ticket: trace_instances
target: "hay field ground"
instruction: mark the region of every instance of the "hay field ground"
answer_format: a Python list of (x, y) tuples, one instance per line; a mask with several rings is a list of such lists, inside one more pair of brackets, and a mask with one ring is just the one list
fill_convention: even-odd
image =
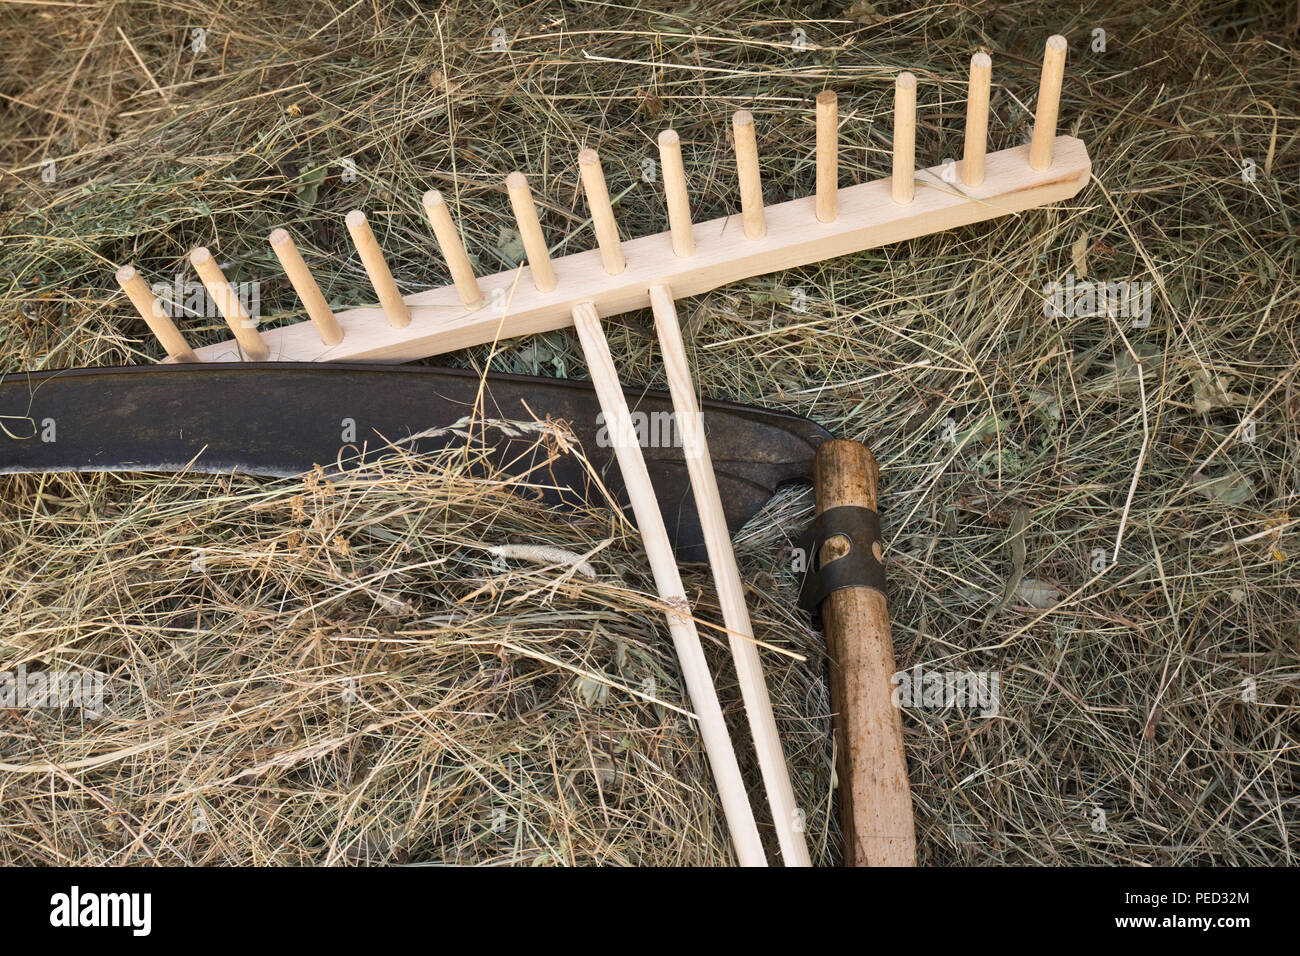
[[(335, 306), (375, 301), (342, 221), (347, 209), (365, 208), (405, 292), (449, 281), (419, 202), (429, 187), (451, 195), (471, 253), (486, 272), (508, 268), (521, 253), (502, 179), (511, 168), (529, 172), (557, 253), (592, 245), (574, 159), (584, 145), (600, 151), (625, 237), (667, 228), (659, 187), (641, 177), (661, 128), (680, 131), (698, 219), (737, 210), (728, 118), (739, 107), (755, 113), (768, 202), (811, 192), (815, 94), (839, 92), (844, 185), (888, 175), (893, 77), (904, 68), (919, 77), (918, 161), (926, 166), (960, 151), (969, 55), (982, 47), (994, 57), (991, 150), (1027, 140), (1045, 37), (1060, 32), (1071, 41), (1060, 128), (1088, 143), (1095, 179), (1070, 203), (724, 287), (681, 304), (688, 346), (703, 394), (794, 411), (872, 447), (880, 464), (897, 666), (998, 674), (998, 711), (910, 708), (904, 718), (921, 864), (1294, 864), (1300, 844), (1297, 736), (1300, 729), (1300, 392), (1296, 387), (1300, 81), (1297, 3), (759, 3), (265, 2), (0, 2), (0, 370), (153, 363), (163, 355), (113, 281), (114, 265), (131, 260), (153, 281), (192, 280), (187, 251), (211, 245), (233, 282), (259, 282), (264, 323), (298, 321), (300, 308), (265, 240), (272, 227), (290, 226)], [(565, 518), (513, 493), (509, 481), (473, 482), (454, 458), (394, 461), (363, 483), (132, 474), (0, 477), (0, 669), (96, 670), (108, 676), (105, 713), (0, 709), (0, 862), (39, 864), (725, 864), (733, 859), (697, 736), (674, 710), (684, 695), (637, 536), (602, 507)], [(813, 508), (807, 489), (786, 491), (736, 539), (758, 637), (778, 649), (764, 658), (815, 862), (839, 861), (823, 640), (796, 609), (790, 550)], [(438, 359), (462, 367), (584, 378), (576, 337), (558, 332)], [(611, 344), (629, 383), (664, 388), (648, 313), (610, 322)], [(1110, 316), (1079, 299), (1050, 315), (1051, 283), (1138, 282), (1150, 310)], [(594, 580), (553, 564), (498, 559), (488, 548), (513, 541), (590, 554)], [(735, 736), (745, 734), (735, 677), (715, 636), (710, 656)], [(687, 569), (700, 619), (720, 620), (708, 570)], [(194, 344), (225, 338), (220, 318), (184, 322)], [(740, 758), (769, 838), (755, 759), (744, 747)]]

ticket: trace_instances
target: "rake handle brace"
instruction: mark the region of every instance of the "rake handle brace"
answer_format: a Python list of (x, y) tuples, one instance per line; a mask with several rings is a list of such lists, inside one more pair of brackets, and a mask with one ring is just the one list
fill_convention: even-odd
[[(844, 864), (851, 866), (915, 866), (915, 842), (913, 812), (902, 735), (901, 711), (892, 702), (892, 676), (895, 670), (891, 632), (885, 596), (871, 587), (845, 587), (827, 594), (821, 608), (830, 667), (830, 684), (836, 746), (840, 812), (844, 841)], [(878, 467), (871, 453), (859, 442), (832, 439), (822, 444), (814, 460), (814, 478), (817, 515), (840, 506), (877, 507)], [(848, 542), (842, 535), (823, 542), (819, 559), (823, 565), (846, 553)]]

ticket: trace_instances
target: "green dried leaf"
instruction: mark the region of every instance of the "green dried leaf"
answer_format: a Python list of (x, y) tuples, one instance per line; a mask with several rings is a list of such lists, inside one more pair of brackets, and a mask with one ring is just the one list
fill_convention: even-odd
[(313, 208), (317, 200), (319, 188), (326, 178), (326, 168), (322, 166), (302, 174), (299, 178), (299, 183), (294, 189), (296, 201), (305, 209)]
[(607, 702), (609, 691), (609, 685), (589, 675), (582, 675), (575, 680), (575, 689), (586, 706), (592, 708), (602, 706)]
[(1247, 476), (1238, 473), (1225, 475), (1203, 481), (1195, 485), (1193, 490), (1205, 498), (1225, 504), (1233, 505), (1245, 503), (1255, 498), (1255, 489), (1253, 483)]

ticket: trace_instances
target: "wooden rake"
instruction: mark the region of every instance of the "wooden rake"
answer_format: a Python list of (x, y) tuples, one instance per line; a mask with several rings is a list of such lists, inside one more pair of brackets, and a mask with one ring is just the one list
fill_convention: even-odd
[[(552, 260), (527, 179), (516, 170), (505, 183), (524, 246), (529, 283), (515, 269), (477, 278), (444, 197), (434, 189), (422, 199), (453, 283), (402, 297), (362, 211), (348, 212), (346, 225), (380, 304), (333, 313), (286, 230), (276, 229), (269, 239), (310, 320), (263, 331), (248, 316), (207, 248), (193, 250), (191, 261), (234, 336), (228, 341), (192, 350), (133, 266), (118, 269), (118, 281), (168, 353), (168, 361), (355, 361), (400, 362), (570, 325), (577, 331), (639, 528), (739, 860), (745, 866), (767, 862), (691, 611), (600, 319), (648, 306), (652, 309), (701, 526), (784, 864), (809, 865), (809, 856), (712, 467), (674, 301), (730, 282), (1043, 206), (1075, 195), (1090, 179), (1090, 159), (1082, 141), (1055, 135), (1067, 42), (1057, 35), (1047, 40), (1031, 143), (986, 155), (991, 63), (985, 52), (971, 58), (964, 155), (957, 168), (915, 169), (916, 77), (904, 71), (895, 82), (892, 177), (839, 189), (836, 94), (827, 90), (816, 98), (816, 195), (765, 207), (753, 115), (743, 109), (732, 117), (741, 213), (694, 225), (679, 137), (671, 128), (657, 137), (670, 230), (622, 242), (597, 153), (582, 149), (577, 162), (598, 248)], [(898, 713), (877, 715), (898, 739), (886, 749), (873, 819), (890, 821), (869, 861), (908, 864), (916, 860), (910, 801)], [(872, 606), (889, 634), (882, 595)]]

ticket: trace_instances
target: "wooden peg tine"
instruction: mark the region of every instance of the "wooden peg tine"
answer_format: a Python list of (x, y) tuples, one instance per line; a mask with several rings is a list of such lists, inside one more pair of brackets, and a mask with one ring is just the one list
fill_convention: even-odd
[(685, 258), (695, 254), (695, 245), (689, 196), (679, 137), (673, 129), (661, 131), (658, 139), (664, 187), (668, 210), (672, 245), (676, 256)]
[(991, 58), (985, 52), (977, 52), (971, 57), (964, 148), (961, 172), (962, 182), (969, 187), (979, 186), (984, 181), (991, 78)]
[(423, 205), (432, 225), (438, 245), (448, 266), (462, 304), (468, 308), (475, 308), (483, 303), (484, 298), (475, 276), (474, 271), (446, 202), (440, 191), (431, 189), (423, 195)]
[(897, 78), (895, 88), (895, 98), (891, 192), (894, 202), (901, 204), (911, 203), (914, 196), (916, 98), (917, 80), (911, 72), (903, 72)]
[(506, 182), (509, 196), (521, 236), (534, 285), (539, 292), (551, 292), (556, 288), (557, 282), (548, 247), (543, 234), (527, 178), (519, 170), (508, 174)]
[(763, 196), (756, 141), (754, 119), (750, 111), (740, 110), (733, 115), (733, 128), (738, 176), (741, 198), (744, 233), (748, 239), (760, 239), (766, 235), (766, 223), (763, 202)]
[(626, 261), (622, 250), (616, 221), (598, 154), (594, 149), (586, 148), (579, 153), (578, 160), (585, 193), (604, 267), (607, 274), (614, 275), (622, 273), (626, 268)]
[(816, 215), (820, 222), (833, 222), (838, 216), (838, 114), (837, 94), (830, 90), (824, 90), (816, 97)]
[(199, 362), (198, 358), (166, 312), (163, 304), (152, 292), (149, 286), (133, 266), (128, 264), (116, 270), (117, 281), (171, 359), (177, 362)]
[(1067, 40), (1062, 35), (1052, 35), (1046, 42), (1036, 109), (1035, 123), (1030, 146), (1030, 166), (1037, 170), (1044, 170), (1052, 164), (1053, 144), (1055, 140), (1067, 47)]
[(257, 322), (249, 316), (242, 303), (229, 284), (215, 259), (206, 247), (197, 247), (190, 254), (191, 262), (216, 306), (225, 319), (240, 348), (250, 361), (266, 361), (271, 355), (257, 328)]
[(362, 210), (353, 210), (347, 213), (345, 220), (349, 232), (391, 327), (404, 328), (410, 326), (411, 316), (408, 308), (402, 297), (366, 217)]
[(277, 228), (269, 235), (269, 242), (322, 341), (326, 346), (334, 346), (343, 341), (344, 333), (297, 248), (289, 232), (283, 228)]

